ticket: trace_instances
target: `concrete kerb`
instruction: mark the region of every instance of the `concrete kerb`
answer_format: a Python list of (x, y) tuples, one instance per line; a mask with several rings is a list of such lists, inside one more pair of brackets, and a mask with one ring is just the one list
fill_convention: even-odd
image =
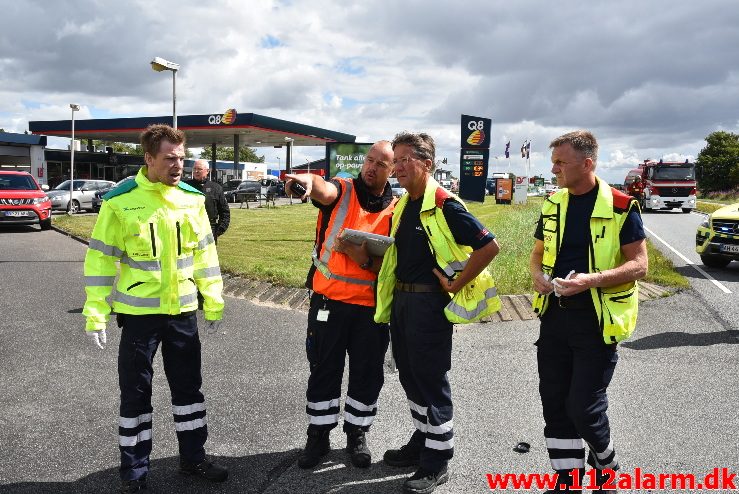
[[(307, 312), (309, 303), (307, 289), (301, 288), (288, 288), (261, 281), (256, 281), (226, 273), (223, 275), (224, 289), (224, 295), (250, 301), (258, 305), (284, 309), (299, 310)], [(527, 294), (521, 295), (501, 295), (501, 308), (497, 313), (485, 318), (480, 322), (501, 322), (531, 320), (537, 317), (531, 309), (532, 295)], [(639, 298), (640, 302), (669, 296), (675, 292), (664, 287), (644, 282), (640, 282)], [(70, 237), (87, 245), (88, 241), (51, 225), (52, 229), (62, 234)]]
[[(282, 287), (265, 282), (254, 282), (248, 279), (226, 274), (224, 278), (224, 295), (236, 298), (248, 300), (257, 305), (296, 310), (307, 312), (308, 308), (308, 289)], [(486, 318), (481, 322), (502, 322), (531, 320), (537, 317), (531, 308), (532, 294), (523, 294), (521, 295), (500, 295), (501, 307), (500, 311)], [(672, 295), (672, 291), (657, 285), (641, 282), (639, 296), (640, 302)]]

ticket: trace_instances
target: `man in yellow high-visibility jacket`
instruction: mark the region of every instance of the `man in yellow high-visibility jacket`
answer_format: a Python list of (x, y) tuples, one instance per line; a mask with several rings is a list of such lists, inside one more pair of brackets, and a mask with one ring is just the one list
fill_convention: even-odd
[[(204, 312), (208, 333), (217, 331), (223, 311), (222, 282), (216, 248), (201, 193), (182, 182), (185, 136), (183, 132), (164, 125), (152, 125), (141, 135), (145, 164), (134, 179), (106, 194), (89, 245), (84, 266), (87, 298), (83, 311), (87, 320), (86, 329), (96, 345), (102, 349), (106, 342), (105, 330), (111, 311), (107, 298), (113, 291), (112, 308), (122, 329), (118, 358), (118, 369), (121, 394), (119, 429), (121, 492), (127, 493), (145, 490), (152, 444), (152, 360), (161, 342), (164, 368), (170, 386), (173, 412), (180, 453), (180, 472), (216, 482), (227, 480), (228, 470), (206, 459), (204, 445), (208, 435), (204, 397), (201, 391), (201, 350), (196, 317), (198, 291), (204, 295)], [(120, 262), (120, 273), (115, 290), (113, 286)]]
[[(452, 359), (452, 319), (477, 317), (475, 307), (497, 309), (500, 303), (491, 279), (486, 291), (471, 287), (500, 250), (497, 240), (466, 208), (455, 196), (441, 187), (432, 176), (435, 165), (435, 142), (429, 134), (402, 132), (393, 139), (395, 170), (399, 182), (407, 191), (394, 210), (391, 229), (394, 242), (385, 254), (378, 278), (376, 322), (389, 322), (393, 355), (397, 364), (400, 382), (406, 394), (415, 429), (408, 442), (398, 449), (388, 449), (382, 458), (386, 464), (398, 467), (417, 466), (416, 472), (403, 483), (404, 492), (429, 494), (450, 478), (448, 464), (454, 453), (453, 403), (448, 375)], [(451, 294), (469, 294), (474, 305), (456, 304)]]
[(530, 261), (530, 270), (536, 292), (532, 306), (541, 318), (540, 336), (536, 343), (540, 393), (545, 424), (544, 433), (552, 467), (559, 475), (558, 485), (571, 485), (573, 470), (583, 475), (586, 461), (586, 444), (591, 453), (587, 462), (596, 469), (597, 492), (611, 492), (604, 488), (605, 470), (618, 470), (619, 464), (610, 433), (607, 390), (618, 360), (617, 343), (630, 335), (636, 324), (638, 305), (638, 280), (646, 274), (648, 265), (645, 236), (637, 200), (609, 186), (595, 175), (598, 147), (595, 137), (588, 131), (575, 131), (552, 140), (552, 171), (561, 190), (545, 200), (535, 235), (536, 240)]

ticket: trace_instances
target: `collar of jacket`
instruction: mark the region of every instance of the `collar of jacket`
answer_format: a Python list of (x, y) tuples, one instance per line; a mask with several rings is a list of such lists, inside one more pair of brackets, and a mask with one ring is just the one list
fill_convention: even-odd
[[(598, 185), (598, 192), (593, 212), (591, 217), (604, 218), (611, 218), (613, 215), (613, 197), (610, 185), (605, 181), (596, 176), (596, 178)], [(567, 204), (569, 201), (569, 193), (567, 187), (559, 190), (546, 200), (555, 204)]]
[(440, 185), (433, 177), (429, 176), (424, 193), (423, 200), (421, 207), (421, 211), (428, 211), (434, 209), (436, 206), (435, 194), (436, 190)]
[(177, 186), (169, 186), (160, 182), (154, 183), (147, 178), (148, 166), (142, 166), (135, 178), (137, 185), (143, 189), (158, 194), (165, 200), (172, 202), (177, 202), (178, 195), (182, 192), (180, 189), (189, 190), (198, 194), (202, 194), (201, 192), (191, 186), (180, 180)]

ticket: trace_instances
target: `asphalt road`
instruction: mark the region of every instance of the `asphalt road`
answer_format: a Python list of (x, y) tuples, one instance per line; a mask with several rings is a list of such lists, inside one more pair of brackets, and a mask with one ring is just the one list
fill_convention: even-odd
[[(645, 226), (655, 246), (671, 259), (679, 272), (689, 279), (695, 293), (707, 307), (714, 311), (717, 318), (722, 321), (726, 330), (739, 328), (739, 262), (732, 262), (725, 268), (711, 268), (703, 265), (699, 256), (695, 251), (695, 237), (696, 229), (706, 215), (698, 213), (684, 214), (679, 210), (644, 213), (643, 217)], [(704, 273), (714, 279), (716, 283), (707, 278)]]
[[(0, 493), (85, 493), (114, 492), (118, 486), (116, 350), (120, 332), (111, 323), (107, 350), (94, 349), (83, 332), (81, 309), (84, 299), (82, 268), (85, 246), (54, 231), (42, 232), (30, 228), (0, 229), (0, 452)], [(204, 379), (210, 432), (207, 451), (231, 469), (231, 479), (215, 487), (177, 475), (177, 447), (170, 414), (169, 397), (159, 356), (155, 364), (153, 465), (149, 480), (149, 492), (185, 494), (199, 492), (244, 493), (374, 493), (401, 492), (402, 481), (413, 470), (390, 468), (381, 462), (382, 451), (405, 443), (413, 428), (397, 374), (387, 371), (377, 420), (368, 438), (374, 455), (371, 469), (353, 469), (343, 451), (345, 441), (339, 429), (332, 432), (332, 452), (316, 470), (300, 471), (295, 462), (305, 439), (304, 393), (308, 370), (304, 355), (305, 312), (257, 306), (244, 300), (228, 298), (224, 326), (219, 335), (203, 336)], [(690, 291), (641, 304), (639, 325), (632, 340), (622, 345), (618, 367), (610, 389), (610, 418), (623, 472), (688, 473), (702, 475), (719, 466), (738, 470), (739, 388), (738, 331), (706, 300), (700, 279)], [(451, 464), (452, 481), (436, 490), (441, 493), (489, 493), (485, 473), (545, 473), (550, 470), (543, 441), (534, 346), (538, 329), (537, 321), (457, 326), (451, 378), (455, 402), (456, 455)], [(520, 440), (532, 444), (531, 452), (521, 455), (511, 449)], [(661, 229), (663, 214), (647, 218), (650, 229)]]

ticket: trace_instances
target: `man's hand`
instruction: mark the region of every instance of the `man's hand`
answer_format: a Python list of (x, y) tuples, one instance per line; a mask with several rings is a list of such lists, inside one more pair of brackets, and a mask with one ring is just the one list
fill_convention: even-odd
[(369, 254), (366, 241), (359, 245), (343, 239), (337, 234), (333, 248), (335, 252), (343, 253), (352, 259), (356, 263), (360, 265), (367, 261)]
[(220, 328), (222, 321), (220, 320), (206, 320), (205, 323), (205, 333), (209, 335), (211, 335), (217, 333)]
[(572, 271), (564, 278), (555, 278), (553, 281), (556, 291), (556, 296), (562, 296), (569, 297), (588, 290), (591, 286), (593, 275), (588, 273), (576, 273)]
[(104, 349), (107, 342), (106, 330), (97, 330), (95, 331), (86, 331), (87, 335), (92, 341), (94, 345), (101, 349)]
[(455, 280), (449, 278), (443, 273), (434, 267), (433, 272), (439, 280), (440, 286), (442, 290), (448, 293), (455, 293), (459, 290), (455, 284)]
[(305, 194), (299, 198), (304, 199), (310, 198), (313, 183), (310, 178), (309, 174), (304, 174), (308, 176), (303, 177), (300, 175), (286, 174), (284, 177), (288, 179), (285, 185), (285, 191), (288, 196), (292, 197), (296, 197), (291, 188), (292, 183), (296, 182), (302, 185), (306, 190)]
[(540, 271), (536, 276), (533, 277), (534, 289), (537, 293), (544, 295), (548, 295), (554, 291), (554, 286), (550, 280), (550, 276)]

